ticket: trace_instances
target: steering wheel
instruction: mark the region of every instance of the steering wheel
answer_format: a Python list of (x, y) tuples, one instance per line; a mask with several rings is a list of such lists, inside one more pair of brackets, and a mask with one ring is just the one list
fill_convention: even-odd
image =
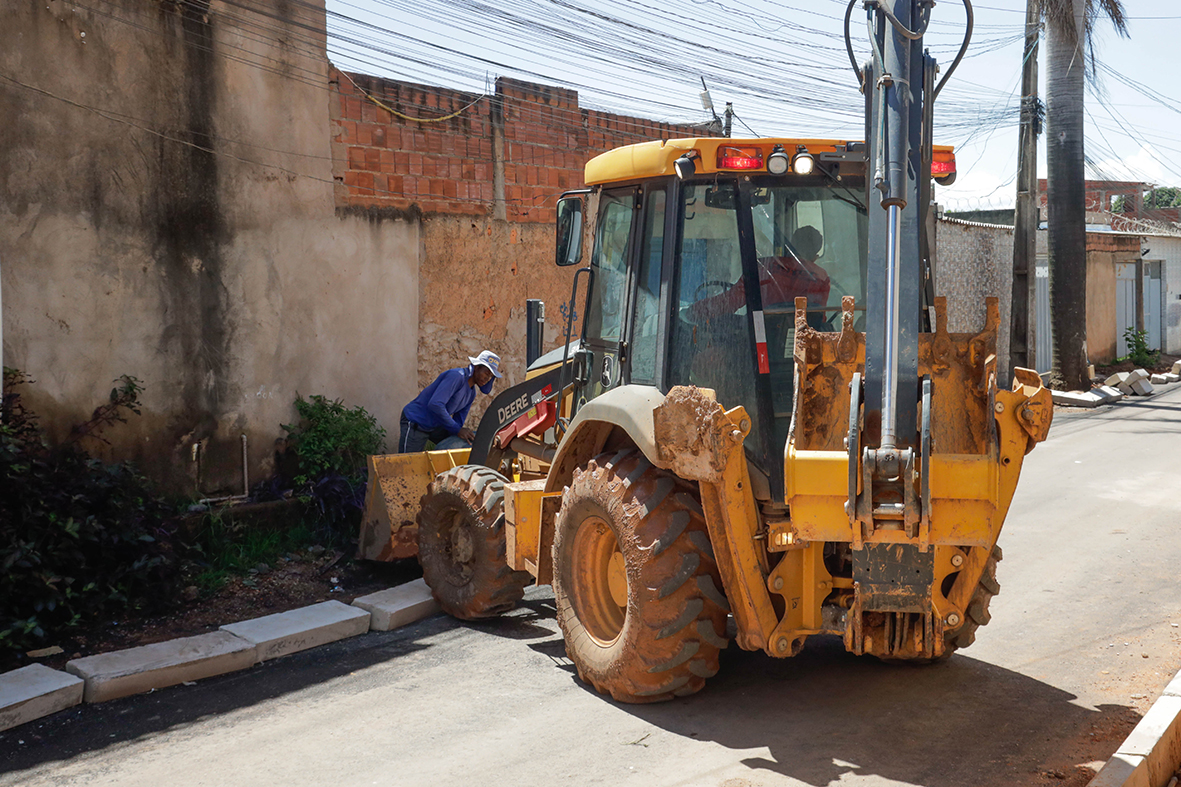
[(721, 289), (718, 295), (723, 294), (733, 288), (734, 283), (721, 280), (708, 280), (698, 285), (695, 291), (694, 301), (700, 301), (705, 299), (707, 289), (711, 287), (717, 287)]

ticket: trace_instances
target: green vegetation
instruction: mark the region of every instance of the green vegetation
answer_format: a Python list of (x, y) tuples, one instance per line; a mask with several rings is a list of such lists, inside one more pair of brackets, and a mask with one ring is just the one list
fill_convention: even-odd
[(281, 426), (288, 434), (288, 447), (298, 459), (300, 474), (294, 480), (298, 487), (329, 474), (352, 475), (364, 470), (367, 456), (382, 452), (386, 431), (377, 424), (376, 418), (360, 406), (347, 410), (339, 399), (330, 401), (325, 396), (313, 395), (309, 399), (297, 398), (294, 405), (300, 417), (299, 423)]
[[(1160, 187), (1143, 192), (1142, 197), (1142, 206), (1146, 209), (1154, 209), (1176, 207), (1181, 207), (1181, 188), (1175, 187)], [(1112, 211), (1116, 213), (1130, 212), (1129, 200), (1123, 195), (1119, 195), (1113, 202)]]
[(100, 430), (124, 420), (124, 412), (138, 412), (139, 381), (127, 375), (118, 379), (108, 401), (97, 408), (89, 421), (75, 427), (64, 444), (50, 449), (35, 416), (21, 401), (20, 387), (32, 382), (21, 371), (5, 368), (0, 430), (0, 648), (23, 649), (44, 645), (50, 637), (81, 625), (83, 619), (162, 609), (173, 600), (180, 575), (173, 545), (174, 509), (153, 493), (147, 481), (128, 463), (107, 464), (91, 457), (79, 444), (82, 437), (102, 439)]
[(1147, 341), (1147, 331), (1128, 328), (1124, 331), (1124, 337), (1130, 351), (1128, 355), (1117, 359), (1117, 362), (1128, 360), (1132, 361), (1136, 366), (1148, 369), (1155, 367), (1159, 360), (1160, 352), (1149, 348)]
[(255, 488), (254, 502), (290, 499), (292, 527), (260, 526), (257, 512), (236, 507), (204, 512), (181, 536), (178, 507), (158, 494), (131, 463), (105, 463), (92, 457), (83, 446), (90, 440), (106, 442), (103, 431), (140, 412), (141, 381), (124, 375), (87, 421), (74, 427), (60, 445), (50, 447), (34, 413), (22, 401), (21, 392), (33, 381), (16, 369), (5, 369), (0, 428), (0, 651), (19, 652), (57, 642), (77, 631), (130, 615), (153, 615), (178, 606), (181, 586), (193, 584), (206, 596), (217, 591), (231, 574), (246, 574), (263, 563), (274, 565), (280, 557), (316, 544), (342, 544), (356, 538), (364, 502), (367, 456), (382, 451), (385, 433), (370, 413), (318, 396), (295, 401), (299, 423), (282, 426), (288, 434), (287, 461), (295, 467), (289, 478), (277, 477)]
[(200, 525), (187, 544), (194, 558), (194, 571), (190, 572), (192, 583), (205, 595), (216, 593), (231, 575), (242, 575), (261, 564), (274, 565), (279, 557), (304, 549), (314, 544), (316, 540), (311, 527), (303, 522), (283, 530), (266, 529), (255, 526), (246, 518), (235, 518), (230, 511), (209, 512), (202, 517)]
[(308, 504), (306, 519), (316, 537), (330, 543), (343, 543), (355, 538), (363, 509), (366, 487), (366, 457), (383, 452), (386, 433), (373, 416), (360, 406), (348, 409), (339, 400), (330, 400), (323, 396), (314, 395), (306, 399), (298, 397), (294, 403), (300, 419), (298, 423), (282, 425), (288, 434), (286, 455), (295, 461), (295, 471), (290, 479), (278, 478), (277, 482)]

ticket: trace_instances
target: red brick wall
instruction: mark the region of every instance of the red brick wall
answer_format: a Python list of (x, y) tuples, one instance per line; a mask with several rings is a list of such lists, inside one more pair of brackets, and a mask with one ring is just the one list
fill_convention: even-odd
[[(1144, 208), (1142, 194), (1151, 188), (1151, 184), (1141, 182), (1097, 181), (1087, 180), (1085, 184), (1086, 192), (1085, 203), (1087, 212), (1110, 212), (1115, 196), (1125, 196), (1127, 201), (1123, 214), (1111, 214), (1111, 227), (1118, 231), (1133, 231), (1142, 230), (1144, 221), (1167, 224), (1172, 223), (1181, 223), (1181, 208)], [(1047, 205), (1046, 180), (1042, 178), (1039, 182), (1040, 203), (1043, 208)]]
[[(582, 187), (585, 161), (606, 150), (639, 141), (709, 135), (701, 129), (579, 108), (576, 91), (501, 78), (497, 80), (495, 95), (486, 96), (331, 70), (335, 88), (334, 174), (338, 182), (339, 205), (417, 208), (425, 213), (496, 216), (497, 197), (504, 199), (504, 218), (512, 222), (553, 222), (556, 199), (565, 190)], [(497, 163), (503, 166), (503, 194), (497, 194)], [(452, 116), (438, 122), (417, 122), (406, 117), (425, 119)], [(366, 94), (380, 101), (393, 112), (376, 105)]]

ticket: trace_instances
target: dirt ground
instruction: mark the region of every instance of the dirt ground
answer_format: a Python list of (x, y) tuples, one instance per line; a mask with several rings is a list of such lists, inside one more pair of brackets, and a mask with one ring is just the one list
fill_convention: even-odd
[(1181, 360), (1181, 356), (1161, 354), (1156, 365), (1151, 367), (1141, 367), (1128, 360), (1115, 364), (1097, 365), (1095, 372), (1097, 377), (1104, 379), (1115, 373), (1132, 371), (1138, 368), (1142, 368), (1151, 373), (1169, 373), (1174, 362)]
[(147, 618), (137, 617), (97, 621), (86, 630), (56, 643), (63, 653), (36, 658), (0, 659), (0, 672), (35, 662), (60, 670), (71, 659), (215, 631), (222, 625), (285, 611), (329, 600), (337, 600), (348, 605), (355, 598), (413, 580), (422, 575), (416, 559), (382, 563), (353, 560), (342, 552), (313, 547), (281, 557), (263, 573), (229, 577), (217, 592), (201, 599), (190, 590), (193, 600), (180, 600), (178, 607), (165, 615)]

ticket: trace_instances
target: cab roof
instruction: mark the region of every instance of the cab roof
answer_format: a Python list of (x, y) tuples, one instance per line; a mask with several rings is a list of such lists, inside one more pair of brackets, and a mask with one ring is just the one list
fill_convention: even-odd
[[(848, 145), (862, 143), (853, 140), (780, 138), (748, 138), (744, 139), (707, 137), (658, 140), (633, 144), (611, 150), (589, 160), (585, 166), (584, 179), (588, 186), (615, 182), (675, 175), (674, 161), (686, 153), (696, 150), (695, 171), (701, 174), (732, 170), (718, 167), (718, 151), (723, 148), (758, 149), (764, 161), (778, 145), (790, 157), (802, 148), (814, 156), (825, 153), (835, 153), (845, 150)], [(935, 158), (954, 162), (954, 154), (950, 146), (934, 146)]]

